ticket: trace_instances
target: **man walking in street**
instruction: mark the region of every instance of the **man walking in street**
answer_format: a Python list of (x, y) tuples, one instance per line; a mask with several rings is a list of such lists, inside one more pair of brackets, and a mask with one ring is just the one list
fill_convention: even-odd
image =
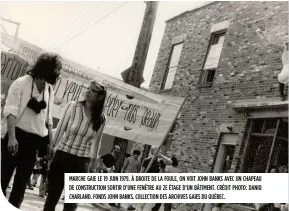
[(138, 158), (140, 155), (140, 151), (138, 150), (134, 150), (133, 152), (133, 156), (126, 158), (126, 161), (125, 159), (124, 164), (121, 171), (123, 173), (139, 173), (141, 168), (141, 163), (139, 159)]
[[(133, 156), (129, 157), (127, 157), (122, 168), (121, 172), (124, 173), (139, 173), (141, 168), (141, 161), (138, 159), (140, 155), (140, 151), (138, 150), (134, 150), (133, 152)], [(131, 205), (129, 205), (127, 209), (128, 210), (135, 210), (135, 208)]]
[[(163, 160), (163, 164), (166, 165), (172, 165), (172, 163), (171, 159), (165, 156), (159, 152), (157, 152), (157, 157), (153, 162), (150, 168), (149, 168), (147, 173), (160, 173), (161, 168), (160, 170), (161, 165), (160, 161)], [(146, 170), (151, 160), (158, 149), (157, 147), (153, 146), (152, 146), (150, 150), (150, 157), (146, 158), (143, 162), (141, 169), (141, 173), (145, 173)], [(157, 211), (160, 209), (161, 205), (161, 203), (156, 203), (152, 209), (150, 210), (153, 211)], [(145, 204), (144, 204), (141, 209), (141, 210), (144, 208)]]
[[(99, 172), (102, 173), (113, 173), (115, 168), (116, 159), (120, 152), (120, 147), (119, 145), (115, 145), (113, 148), (111, 153), (107, 153), (103, 155), (100, 156), (99, 161)], [(117, 206), (115, 203), (109, 203), (110, 206), (113, 207), (119, 208), (120, 207), (119, 203)]]

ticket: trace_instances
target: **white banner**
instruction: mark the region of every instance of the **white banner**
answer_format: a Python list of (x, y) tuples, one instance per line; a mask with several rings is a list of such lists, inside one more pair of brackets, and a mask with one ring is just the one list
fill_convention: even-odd
[(10, 86), (14, 80), (21, 76), (25, 75), (26, 71), (28, 67), (28, 62), (23, 58), (16, 54), (7, 52), (1, 52), (1, 94), (7, 95), (6, 94)]
[[(108, 87), (105, 105), (105, 111), (108, 121), (103, 133), (115, 136), (135, 141), (135, 142), (144, 143), (150, 145), (160, 146), (170, 128), (172, 123), (177, 115), (180, 108), (180, 103), (182, 103), (179, 98), (165, 98), (161, 99), (161, 97), (148, 92), (138, 93), (131, 90), (117, 88), (113, 89)], [(155, 100), (158, 97), (159, 101)]]
[(288, 203), (288, 174), (235, 174), (231, 173), (225, 174), (208, 174), (202, 173), (196, 174), (189, 173), (151, 174), (139, 173), (135, 174), (121, 173), (112, 173), (108, 174), (65, 174), (65, 203)]
[[(52, 112), (52, 116), (59, 119), (62, 114), (66, 104), (71, 101), (77, 101), (83, 99), (83, 93), (89, 85), (89, 81), (93, 79), (97, 81), (101, 84), (107, 87), (108, 92), (105, 104), (105, 109), (108, 119), (108, 123), (104, 132), (107, 134), (146, 144), (159, 146), (165, 137), (184, 102), (184, 98), (164, 96), (151, 93), (143, 89), (140, 89), (127, 84), (118, 79), (111, 77), (90, 69), (69, 60), (62, 58), (63, 66), (61, 76), (54, 87), (55, 97), (54, 106)], [(10, 51), (27, 60), (30, 65), (34, 63), (38, 57), (44, 50), (34, 45), (20, 39), (4, 33), (2, 33), (1, 41), (7, 46), (11, 48)]]

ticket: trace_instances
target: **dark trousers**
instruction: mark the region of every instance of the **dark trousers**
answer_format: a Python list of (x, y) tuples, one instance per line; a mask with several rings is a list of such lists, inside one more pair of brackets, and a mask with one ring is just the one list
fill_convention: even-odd
[[(61, 151), (56, 151), (55, 155), (50, 166), (50, 169), (48, 173), (48, 188), (47, 192), (48, 194), (45, 203), (43, 211), (54, 211), (57, 204), (61, 196), (64, 187), (65, 173), (88, 173), (88, 167), (90, 162), (90, 158), (84, 158), (77, 156)], [(77, 208), (77, 203), (65, 203), (63, 211), (75, 211)]]
[[(172, 205), (171, 203), (168, 203), (164, 204), (164, 211), (171, 211)], [(158, 211), (160, 208), (162, 204), (160, 203), (156, 203), (152, 209), (152, 211)]]
[(160, 208), (162, 204), (160, 203), (156, 203), (152, 209), (152, 211), (158, 211)]
[(12, 190), (10, 194), (9, 201), (14, 207), (20, 208), (22, 202), (24, 197), (25, 191), (34, 167), (36, 159), (36, 152), (39, 148), (40, 144), (44, 139), (34, 134), (27, 133), (16, 127), (15, 133), (16, 131), (16, 138), (18, 142), (18, 153), (14, 156), (9, 152), (7, 147), (8, 143), (8, 135), (2, 140), (1, 149), (1, 185), (3, 193), (6, 197), (6, 190), (8, 186), (13, 173), (16, 167), (16, 173), (14, 179)]
[(281, 95), (284, 95), (284, 91), (285, 85), (284, 84), (279, 82), (279, 91)]

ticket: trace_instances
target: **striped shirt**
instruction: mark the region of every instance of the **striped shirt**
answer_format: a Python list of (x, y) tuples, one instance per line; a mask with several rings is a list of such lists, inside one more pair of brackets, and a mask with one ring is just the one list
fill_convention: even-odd
[(105, 126), (105, 117), (103, 114), (103, 123), (97, 132), (93, 130), (93, 126), (91, 118), (87, 117), (84, 111), (84, 105), (80, 102), (70, 102), (67, 106), (61, 119), (58, 124), (55, 134), (53, 145), (57, 145), (56, 150), (60, 150), (80, 157), (86, 157), (95, 158), (97, 157), (99, 142), (100, 142), (104, 126)]

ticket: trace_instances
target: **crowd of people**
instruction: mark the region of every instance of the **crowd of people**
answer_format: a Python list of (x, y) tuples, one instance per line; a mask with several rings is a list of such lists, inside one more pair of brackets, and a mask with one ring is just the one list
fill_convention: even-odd
[[(39, 188), (39, 197), (46, 197), (43, 211), (54, 211), (64, 189), (64, 173), (84, 173), (88, 172), (109, 173), (115, 172), (115, 165), (121, 149), (118, 145), (113, 146), (112, 151), (97, 157), (99, 146), (106, 120), (103, 110), (106, 93), (105, 88), (95, 81), (91, 82), (85, 94), (85, 100), (76, 102), (69, 102), (56, 128), (53, 129), (51, 112), (54, 99), (54, 92), (52, 87), (59, 77), (62, 66), (61, 58), (57, 54), (43, 53), (38, 58), (35, 64), (27, 74), (15, 80), (10, 86), (4, 107), (3, 113), (2, 124), (7, 125), (7, 131), (0, 131), (5, 136), (1, 138), (1, 187), (5, 196), (13, 175), (12, 188), (8, 201), (17, 208), (21, 207), (26, 189), (34, 189), (41, 174), (41, 180)], [(171, 160), (160, 153), (156, 153), (157, 148), (152, 146), (150, 157), (141, 162), (139, 158), (141, 151), (135, 149), (131, 155), (127, 153), (121, 172), (126, 173), (141, 173), (145, 172), (154, 154), (158, 155), (146, 173), (172, 172), (179, 172), (177, 160), (174, 156)], [(78, 205), (74, 203), (65, 203), (63, 211), (75, 211)], [(159, 210), (161, 204), (156, 204), (151, 210)], [(120, 207), (120, 204), (110, 203), (111, 207)], [(167, 203), (165, 210), (171, 210), (171, 205)], [(127, 210), (135, 210), (132, 204)]]
[[(57, 54), (43, 53), (38, 58), (35, 64), (27, 74), (15, 80), (10, 86), (4, 108), (3, 113), (2, 123), (7, 125), (7, 130), (1, 138), (1, 186), (4, 196), (15, 171), (9, 201), (15, 208), (20, 208), (26, 188), (33, 189), (41, 175), (39, 197), (46, 197), (43, 211), (54, 211), (64, 189), (64, 173), (85, 173), (89, 172), (108, 173), (115, 172), (116, 162), (121, 151), (120, 145), (114, 145), (111, 152), (98, 156), (99, 146), (106, 120), (103, 110), (106, 94), (105, 88), (95, 81), (91, 82), (85, 94), (85, 100), (76, 102), (69, 102), (54, 132), (53, 133), (51, 112), (54, 99), (54, 92), (52, 87), (56, 82), (62, 68), (61, 58)], [(150, 155), (141, 162), (140, 158), (141, 150), (134, 150), (132, 155), (128, 154), (121, 169), (121, 173), (180, 173), (181, 171), (178, 167), (178, 161), (176, 157), (169, 158), (159, 152), (156, 146), (151, 146)], [(288, 204), (263, 204), (255, 208), (261, 211), (288, 211)], [(78, 205), (74, 203), (64, 203), (63, 211), (75, 211)], [(162, 204), (158, 203), (152, 206), (150, 211), (158, 211)], [(164, 204), (164, 211), (172, 210), (172, 204)], [(221, 204), (211, 206), (213, 210), (221, 210)], [(121, 204), (109, 203), (111, 207), (121, 208)], [(126, 210), (135, 210), (134, 204), (130, 204)], [(144, 210), (145, 204), (137, 204), (139, 210)], [(270, 172), (278, 171), (275, 169)]]

